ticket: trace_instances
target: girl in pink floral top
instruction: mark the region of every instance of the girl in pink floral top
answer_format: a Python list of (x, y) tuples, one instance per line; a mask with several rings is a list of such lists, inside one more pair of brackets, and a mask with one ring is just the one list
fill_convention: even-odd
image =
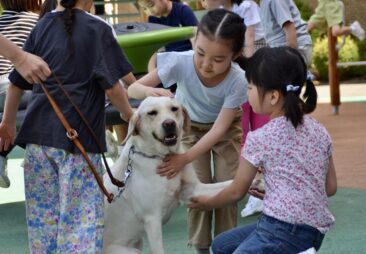
[[(325, 234), (334, 223), (334, 218), (329, 210), (327, 197), (335, 194), (337, 187), (336, 175), (332, 157), (332, 141), (324, 126), (309, 116), (303, 115), (313, 111), (316, 107), (317, 93), (311, 79), (307, 79), (307, 72), (306, 65), (301, 56), (296, 50), (288, 47), (259, 49), (249, 61), (246, 76), (249, 82), (248, 91), (249, 102), (256, 113), (269, 115), (272, 120), (264, 126), (248, 134), (237, 173), (231, 185), (213, 197), (201, 196), (192, 198), (190, 207), (205, 210), (224, 206), (240, 199), (248, 192), (253, 195), (260, 196), (258, 192), (249, 189), (253, 179), (259, 167), (263, 169), (266, 187), (263, 212), (257, 224), (243, 226), (223, 233), (215, 238), (212, 247), (214, 253), (297, 253), (312, 248), (319, 249)], [(300, 97), (304, 83), (306, 85), (304, 94)]]

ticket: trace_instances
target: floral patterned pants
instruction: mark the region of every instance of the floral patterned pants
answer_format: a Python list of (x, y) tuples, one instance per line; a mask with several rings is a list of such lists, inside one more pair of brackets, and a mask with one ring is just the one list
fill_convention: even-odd
[[(63, 150), (39, 145), (28, 144), (26, 149), (24, 165), (27, 219), (30, 252), (35, 254), (52, 253), (62, 254), (66, 253), (70, 254), (75, 253), (101, 253), (103, 238), (104, 216), (103, 212), (104, 204), (104, 198), (90, 169), (81, 154), (72, 154)], [(88, 154), (100, 175), (102, 174), (103, 168), (99, 154)]]

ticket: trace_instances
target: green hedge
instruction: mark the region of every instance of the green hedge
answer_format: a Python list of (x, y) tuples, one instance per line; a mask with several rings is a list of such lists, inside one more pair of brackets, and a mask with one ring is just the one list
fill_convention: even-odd
[[(324, 80), (328, 80), (328, 38), (325, 36), (316, 39), (314, 43), (313, 54), (312, 66), (319, 75), (319, 79)], [(341, 62), (360, 61), (365, 53), (366, 44), (362, 44), (363, 49), (360, 50), (359, 46), (355, 40), (351, 36), (347, 36), (344, 45), (338, 53), (338, 61)], [(366, 67), (362, 66), (358, 66), (356, 67), (345, 67), (339, 68), (340, 78), (342, 80), (358, 77), (366, 74)], [(341, 44), (343, 38), (339, 37), (338, 40), (338, 44)], [(362, 56), (360, 56), (360, 52), (363, 52)]]

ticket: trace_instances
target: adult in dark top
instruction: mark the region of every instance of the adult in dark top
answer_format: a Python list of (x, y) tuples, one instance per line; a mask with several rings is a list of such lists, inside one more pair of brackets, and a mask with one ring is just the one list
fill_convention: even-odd
[[(22, 78), (17, 71), (13, 71), (8, 78), (11, 82), (6, 100), (4, 113), (0, 128), (0, 150), (5, 148), (13, 141), (15, 134), (15, 120), (17, 105), (23, 90), (32, 88), (32, 95), (28, 104), (25, 118), (15, 143), (26, 147), (24, 166), (29, 247), (32, 253), (101, 253), (103, 238), (103, 216), (104, 198), (88, 165), (70, 140), (66, 137), (64, 129), (39, 85), (32, 85)], [(131, 72), (132, 68), (125, 58), (113, 35), (110, 27), (104, 22), (83, 11), (93, 0), (61, 0), (55, 12), (47, 13), (37, 24), (30, 34), (24, 46), (24, 50), (42, 57), (49, 65), (54, 74), (62, 81), (63, 85), (91, 125), (105, 151), (105, 117), (104, 113), (105, 93), (111, 101), (127, 120), (131, 117), (132, 111), (125, 93), (118, 80)], [(80, 140), (100, 175), (104, 172), (99, 151), (84, 124), (51, 76), (44, 83), (59, 106), (72, 127), (78, 132)]]

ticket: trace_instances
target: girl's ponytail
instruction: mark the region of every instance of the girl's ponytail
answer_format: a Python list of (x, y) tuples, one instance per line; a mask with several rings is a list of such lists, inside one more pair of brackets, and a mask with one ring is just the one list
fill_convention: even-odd
[(67, 32), (68, 40), (69, 56), (73, 55), (74, 51), (74, 49), (72, 41), (72, 29), (74, 17), (73, 7), (75, 6), (76, 2), (76, 0), (61, 0), (60, 4), (65, 8), (63, 15), (64, 19), (64, 23), (66, 34)]
[(295, 128), (300, 124), (302, 123), (304, 111), (303, 110), (303, 103), (299, 97), (300, 91), (301, 93), (301, 87), (299, 86), (295, 86), (290, 84), (285, 87), (285, 91), (283, 91), (284, 97), (284, 101), (283, 108), (286, 118), (289, 119)]
[(317, 92), (314, 84), (312, 80), (312, 74), (309, 72), (308, 71), (306, 82), (306, 87), (305, 92), (303, 96), (304, 100), (303, 109), (305, 114), (313, 112), (315, 110), (317, 102)]

